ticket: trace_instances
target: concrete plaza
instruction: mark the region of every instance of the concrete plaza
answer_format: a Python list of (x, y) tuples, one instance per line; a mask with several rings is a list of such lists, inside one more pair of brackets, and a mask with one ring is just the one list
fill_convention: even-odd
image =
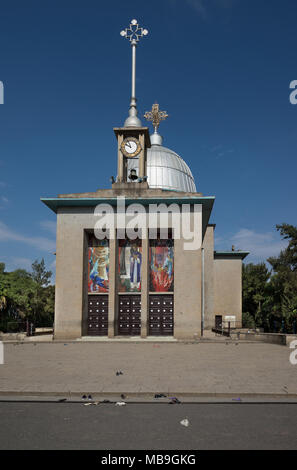
[[(297, 398), (297, 365), (292, 365), (289, 360), (291, 350), (285, 346), (258, 343), (232, 342), (228, 341), (187, 343), (165, 342), (150, 342), (145, 344), (130, 342), (35, 342), (31, 341), (26, 343), (4, 343), (4, 364), (0, 366), (0, 395), (64, 395), (68, 397), (77, 397), (85, 393), (90, 393), (95, 396), (126, 394), (131, 397), (149, 397), (157, 393), (179, 396), (208, 397), (250, 397), (257, 396)], [(122, 375), (116, 375), (116, 371), (122, 371)]]

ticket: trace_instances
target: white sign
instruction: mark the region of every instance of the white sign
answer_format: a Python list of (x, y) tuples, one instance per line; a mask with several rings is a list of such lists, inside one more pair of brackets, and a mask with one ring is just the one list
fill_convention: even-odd
[(236, 316), (230, 315), (228, 316), (224, 316), (224, 320), (225, 326), (228, 326), (229, 321), (230, 323), (230, 327), (235, 328), (236, 324)]

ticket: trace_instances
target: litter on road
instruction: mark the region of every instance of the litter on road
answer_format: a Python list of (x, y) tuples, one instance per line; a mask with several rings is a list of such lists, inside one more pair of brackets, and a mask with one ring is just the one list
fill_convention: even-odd
[(188, 419), (187, 418), (183, 419), (180, 423), (182, 425), (186, 427), (190, 426), (188, 425), (190, 424)]

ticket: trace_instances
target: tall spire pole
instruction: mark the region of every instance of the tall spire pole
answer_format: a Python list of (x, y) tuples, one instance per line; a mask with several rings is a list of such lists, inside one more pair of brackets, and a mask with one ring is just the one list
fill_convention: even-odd
[(135, 86), (136, 78), (136, 47), (138, 43), (140, 38), (148, 34), (148, 30), (140, 27), (136, 19), (132, 19), (129, 27), (121, 31), (121, 36), (129, 39), (132, 49), (132, 77), (131, 98), (129, 111), (129, 115), (124, 124), (125, 127), (141, 127), (142, 125), (140, 120), (137, 116), (138, 112), (137, 111)]

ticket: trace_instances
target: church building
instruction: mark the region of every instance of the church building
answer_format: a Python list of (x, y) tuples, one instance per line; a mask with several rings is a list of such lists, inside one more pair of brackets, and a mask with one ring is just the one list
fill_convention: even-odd
[(94, 192), (61, 194), (54, 198), (42, 198), (41, 201), (57, 214), (56, 275), (56, 288), (54, 334), (54, 339), (73, 339), (90, 336), (147, 338), (169, 336), (178, 340), (191, 340), (202, 336), (205, 330), (214, 328), (216, 324), (230, 322), (233, 327), (240, 327), (242, 318), (242, 261), (249, 253), (241, 251), (219, 252), (214, 250), (214, 236), (215, 224), (209, 223), (215, 196), (205, 196), (197, 191), (194, 178), (188, 165), (176, 152), (164, 146), (159, 130), (160, 122), (168, 116), (156, 103), (144, 117), (153, 124), (154, 130), (150, 136), (148, 127), (143, 126), (137, 112), (135, 89), (136, 47), (140, 39), (147, 34), (147, 30), (139, 26), (135, 19), (120, 35), (129, 40), (132, 48), (132, 90), (129, 114), (123, 126), (113, 128), (116, 140), (115, 153), (117, 157), (117, 178), (112, 180), (110, 189), (100, 189)]

